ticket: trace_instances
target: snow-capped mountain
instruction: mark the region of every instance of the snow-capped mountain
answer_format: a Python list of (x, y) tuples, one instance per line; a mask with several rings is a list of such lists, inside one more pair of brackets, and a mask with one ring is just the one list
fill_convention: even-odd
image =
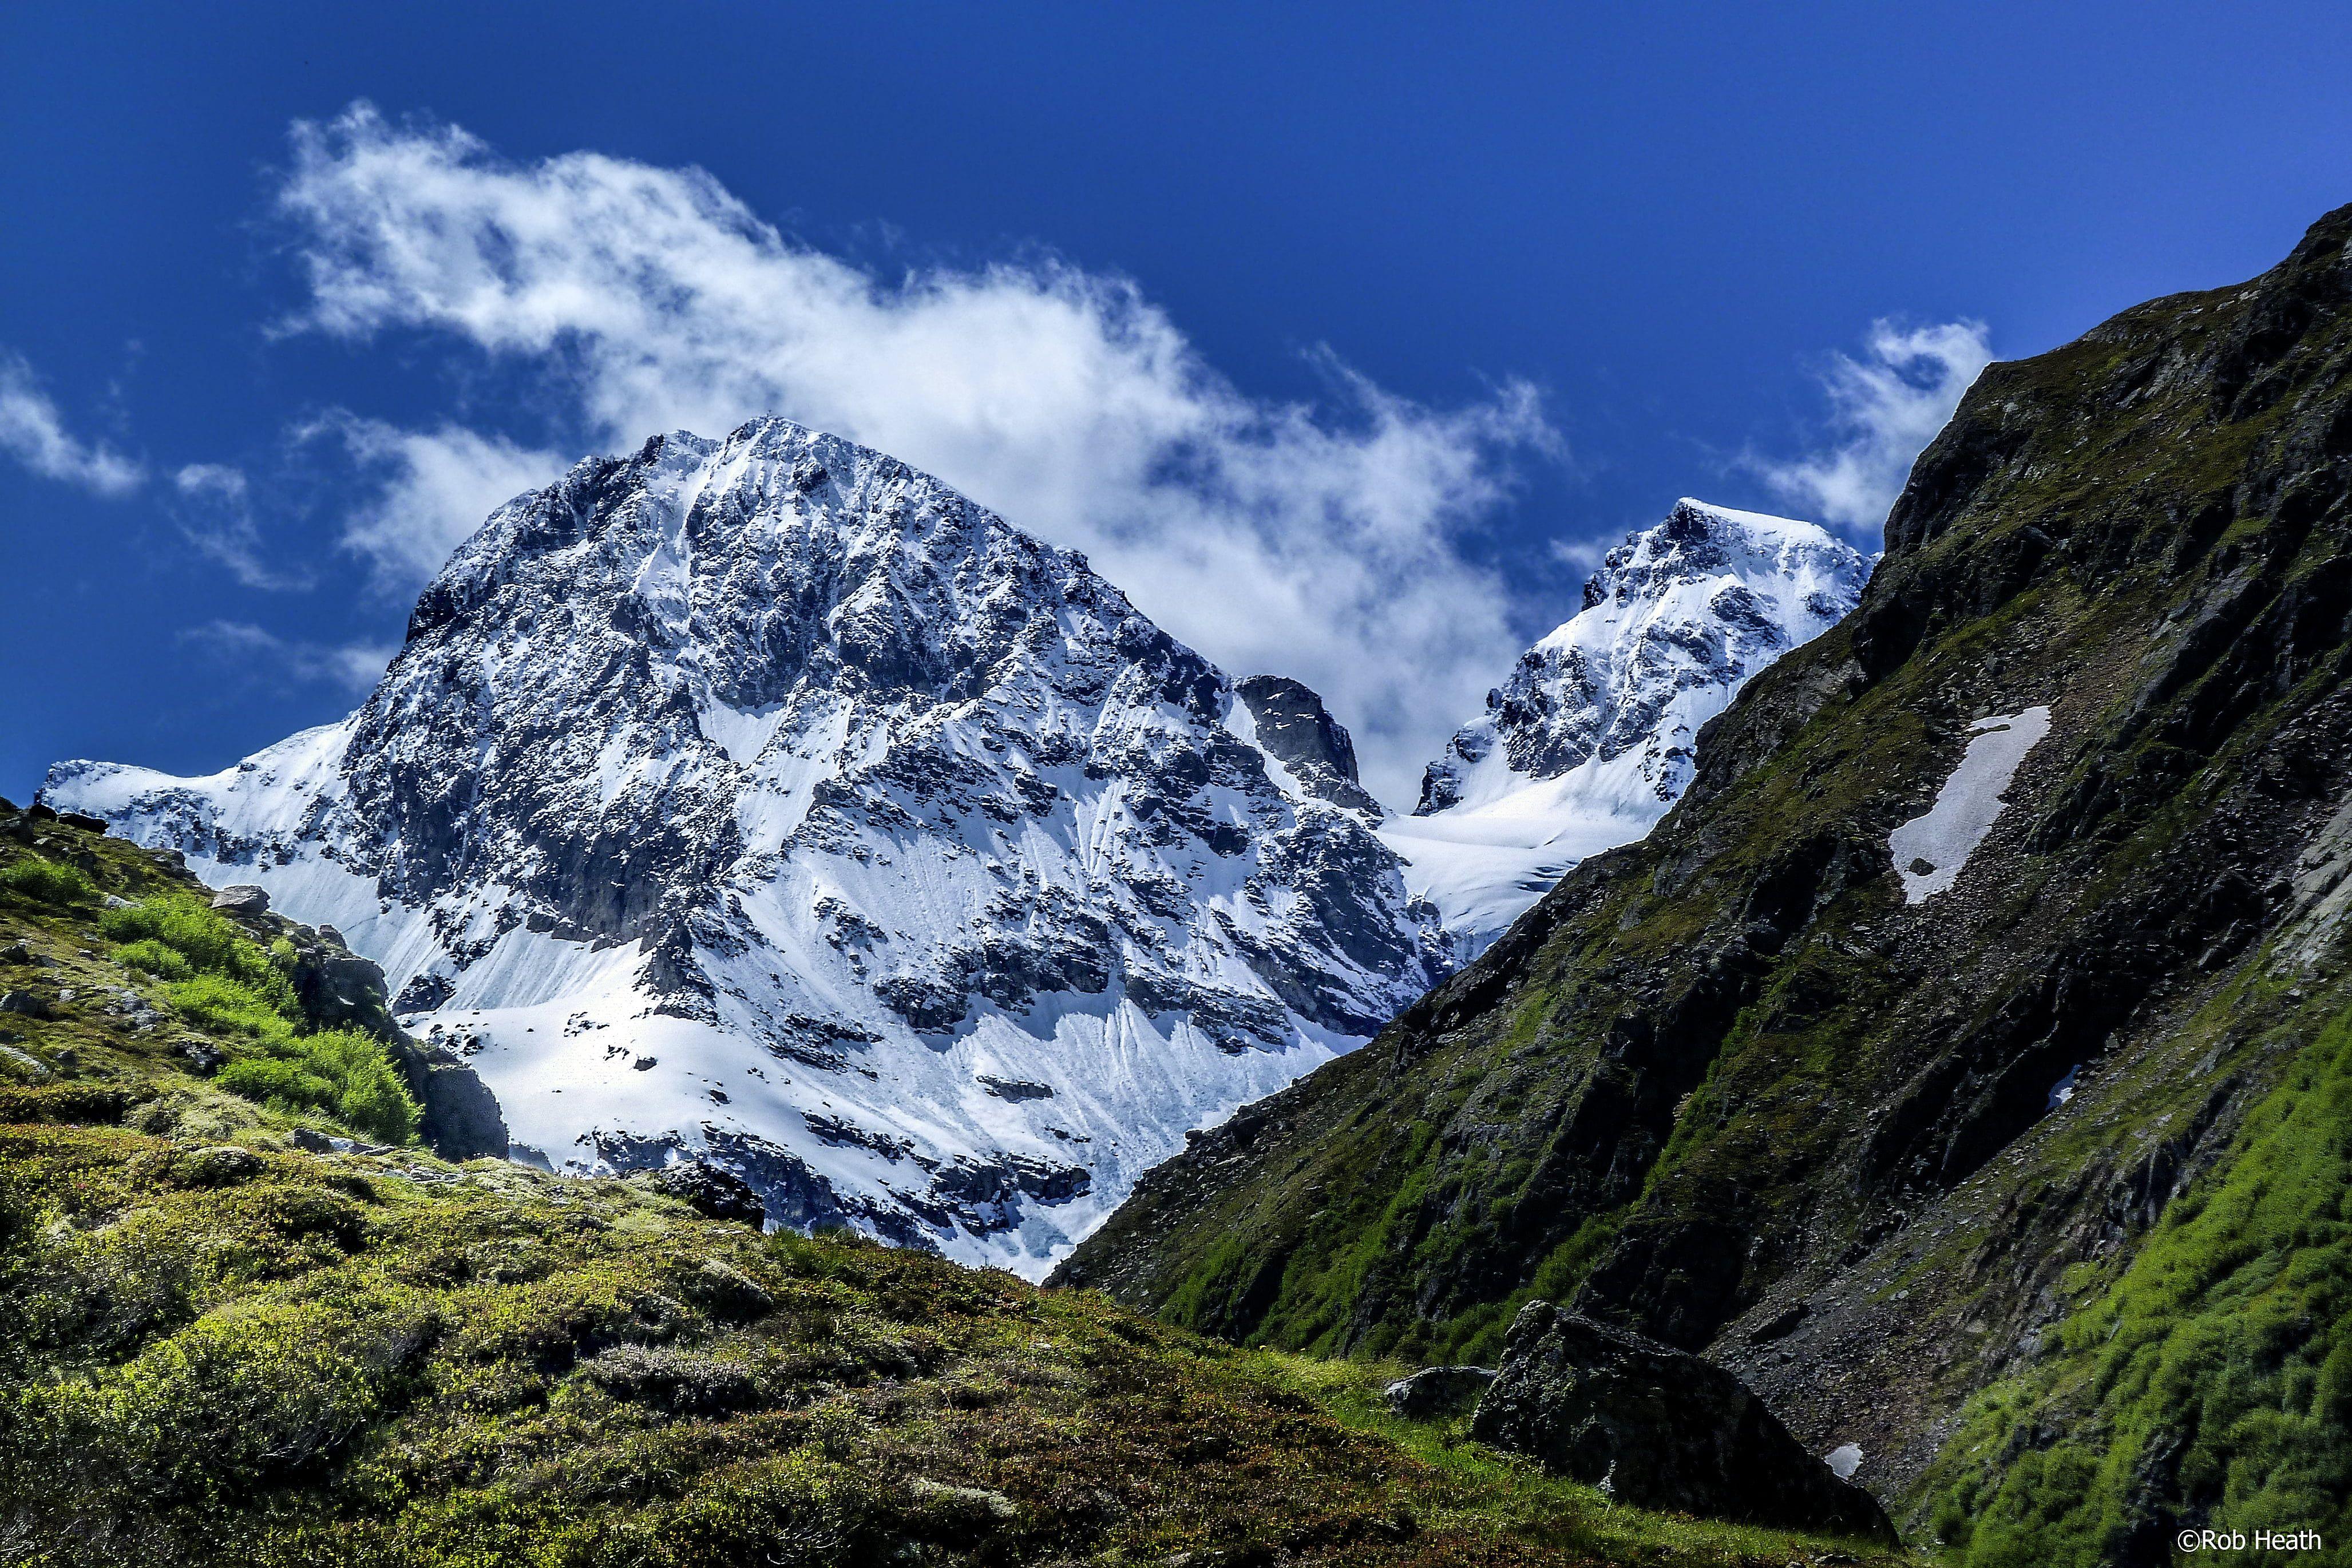
[(52, 769), (45, 797), (184, 853), (207, 880), (258, 882), (297, 919), (330, 925), (385, 970), (404, 1022), (463, 1051), (498, 1096), (515, 1141), (560, 1168), (615, 1169), (700, 1156), (740, 1169), (785, 1223), (848, 1223), (894, 1240), (1039, 1273), (1194, 1130), (1355, 1046), (1445, 972), (1446, 943), (1360, 813), (1328, 801), (1353, 766), (1268, 763), (1255, 725), (1298, 731), (1297, 695), (1252, 713), (1225, 675), (1152, 625), (1087, 566), (887, 457), (776, 419), (715, 441), (676, 433), (625, 458), (595, 458), (497, 510), (420, 596), (401, 653), (362, 709), (205, 779), (79, 761)]
[(1582, 611), (1526, 651), (1504, 684), (1487, 695), (1486, 712), (1460, 730), (1427, 770), (1414, 815), (1385, 823), (1380, 836), (1409, 862), (1407, 886), (1436, 906), (1467, 957), (1497, 936), (1579, 859), (1644, 836), (1690, 782), (1696, 734), (1759, 668), (1828, 628), (1854, 606), (1872, 562), (1811, 522), (1717, 508), (1685, 498), (1659, 523), (1612, 549), (1585, 588)]

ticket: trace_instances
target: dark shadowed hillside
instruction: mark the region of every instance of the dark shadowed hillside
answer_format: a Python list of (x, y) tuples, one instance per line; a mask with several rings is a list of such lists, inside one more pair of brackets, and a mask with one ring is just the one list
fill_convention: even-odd
[(2284, 263), (2247, 285), (2151, 301), (2037, 359), (1990, 368), (1916, 468), (1888, 523), (1886, 557), (1851, 618), (1766, 671), (1702, 737), (1694, 786), (1652, 838), (1580, 865), (1486, 957), (1411, 1009), (1369, 1047), (1244, 1111), (1152, 1175), (1061, 1272), (1173, 1322), (1250, 1343), (1433, 1362), (1490, 1356), (1518, 1304), (1549, 1296), (1710, 1356), (1744, 1374), (1814, 1450), (1858, 1443), (1860, 1473), (1911, 1527), (1985, 1563), (2162, 1563), (2179, 1524), (2310, 1526), (2342, 1542), (2352, 1437), (2352, 1247), (2343, 914), (2352, 898), (2352, 701), (2344, 686), (2352, 578), (2352, 207), (2325, 217)]

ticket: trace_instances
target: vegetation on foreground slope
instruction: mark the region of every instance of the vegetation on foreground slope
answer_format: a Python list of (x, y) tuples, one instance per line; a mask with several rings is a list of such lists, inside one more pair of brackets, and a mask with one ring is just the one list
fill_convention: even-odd
[(573, 1182), (493, 1160), (452, 1166), (415, 1145), (353, 1141), (385, 1131), (370, 1101), (255, 1083), (235, 1070), (321, 1033), (288, 1012), (260, 947), (202, 904), (193, 883), (132, 847), (30, 813), (0, 818), (0, 987), (29, 1005), (0, 1021), (0, 1560), (35, 1563), (727, 1564), (1007, 1563), (1759, 1563), (1891, 1561), (1866, 1549), (1637, 1512), (1467, 1444), (1458, 1424), (1395, 1419), (1376, 1397), (1388, 1369), (1240, 1351), (1130, 1315), (1103, 1300), (837, 1237), (770, 1236), (700, 1215), (647, 1180)]

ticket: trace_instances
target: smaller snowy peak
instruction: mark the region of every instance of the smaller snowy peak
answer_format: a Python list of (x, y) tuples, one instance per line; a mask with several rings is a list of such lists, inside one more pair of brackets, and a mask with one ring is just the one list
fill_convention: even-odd
[(1493, 939), (1581, 858), (1644, 836), (1691, 781), (1697, 733), (1762, 667), (1827, 629), (1854, 606), (1872, 563), (1814, 523), (1681, 500), (1661, 522), (1612, 548), (1585, 587), (1581, 611), (1528, 649), (1487, 700), (1486, 712), (1460, 730), (1427, 770), (1414, 816), (1385, 826), (1382, 837), (1413, 865), (1407, 884), (1440, 909), (1448, 926), (1475, 947)]
[(1299, 681), (1280, 676), (1256, 675), (1239, 681), (1234, 688), (1239, 701), (1229, 723), (1242, 738), (1257, 746), (1295, 793), (1379, 818), (1383, 813), (1379, 802), (1361, 786), (1351, 736), (1329, 714), (1318, 694)]

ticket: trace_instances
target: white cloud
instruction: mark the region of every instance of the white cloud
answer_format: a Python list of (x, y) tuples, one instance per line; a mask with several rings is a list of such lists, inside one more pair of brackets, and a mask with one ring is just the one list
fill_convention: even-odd
[(373, 689), (398, 649), (395, 645), (361, 642), (337, 646), (285, 638), (252, 623), (217, 619), (183, 631), (181, 640), (227, 660), (257, 665), (288, 680), (303, 684), (326, 684), (355, 697)]
[[(675, 427), (718, 435), (757, 415), (778, 413), (874, 446), (940, 476), (1041, 536), (1084, 550), (1152, 616), (1236, 673), (1278, 670), (1316, 685), (1356, 731), (1373, 788), (1409, 799), (1421, 767), (1519, 651), (1503, 580), (1464, 561), (1454, 538), (1507, 492), (1514, 456), (1558, 449), (1531, 387), (1512, 383), (1471, 406), (1439, 411), (1391, 395), (1324, 355), (1331, 395), (1321, 407), (1247, 398), (1218, 374), (1133, 283), (1049, 261), (882, 278), (784, 237), (700, 170), (658, 168), (583, 152), (518, 165), (453, 126), (390, 124), (363, 104), (329, 125), (299, 124), (278, 206), (294, 225), (310, 300), (293, 327), (355, 340), (397, 327), (447, 333), (495, 358), (543, 374), (547, 389), (569, 399), (580, 438), (618, 450)], [(499, 500), (563, 466), (552, 457), (448, 425), (429, 433), (366, 426), (391, 486), (351, 524), (350, 542), (386, 570), (414, 580)]]
[(1548, 542), (1548, 552), (1553, 561), (1572, 571), (1589, 574), (1598, 570), (1610, 549), (1622, 541), (1622, 534), (1576, 538), (1556, 538)]
[(432, 575), (458, 544), (477, 530), (493, 509), (524, 491), (543, 486), (566, 468), (565, 460), (554, 452), (527, 449), (500, 437), (446, 424), (429, 431), (404, 430), (389, 424), (339, 412), (298, 432), (298, 437), (332, 437), (362, 468), (379, 474), (381, 489), (346, 520), (341, 543), (372, 562), (381, 586), (408, 588)]
[(142, 465), (100, 442), (81, 442), (68, 432), (57, 405), (41, 387), (30, 365), (19, 356), (0, 352), (0, 449), (40, 476), (77, 486), (106, 498), (123, 498), (138, 489), (146, 478)]
[(1830, 523), (1874, 533), (1883, 525), (1917, 456), (1948, 421), (1964, 393), (1992, 358), (1985, 324), (1964, 321), (1905, 330), (1884, 319), (1872, 324), (1861, 360), (1837, 353), (1823, 378), (1831, 403), (1835, 445), (1791, 463), (1754, 463), (1773, 489), (1791, 504), (1808, 508)]
[(173, 477), (180, 503), (173, 513), (183, 533), (199, 551), (224, 565), (243, 586), (267, 590), (308, 589), (313, 580), (306, 572), (291, 570), (273, 563), (262, 541), (253, 513), (247, 479), (242, 470), (225, 465), (205, 463), (183, 466)]

